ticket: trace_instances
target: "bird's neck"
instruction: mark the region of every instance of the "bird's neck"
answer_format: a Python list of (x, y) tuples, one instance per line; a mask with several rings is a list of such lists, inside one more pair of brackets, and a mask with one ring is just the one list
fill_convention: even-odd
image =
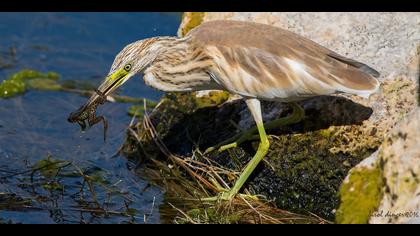
[(160, 49), (153, 61), (145, 71), (145, 77), (144, 77), (146, 84), (164, 91), (192, 91), (204, 89), (213, 89), (215, 86), (211, 79), (207, 73), (207, 68), (212, 65), (212, 61), (201, 48), (195, 48), (191, 43), (189, 37), (180, 38), (166, 37), (156, 39), (156, 44)]
[(147, 39), (146, 40), (146, 41), (142, 43), (143, 48), (144, 47), (143, 51), (145, 51), (144, 57), (146, 58), (143, 60), (148, 62), (148, 64), (141, 68), (145, 69), (154, 63), (156, 58), (157, 58), (168, 53), (168, 51), (171, 51), (178, 48), (184, 48), (183, 44), (184, 45), (187, 46), (187, 44), (185, 44), (185, 40), (183, 40), (183, 38), (172, 37), (166, 36), (163, 37), (159, 36), (160, 37), (155, 37)]
[(154, 37), (149, 39), (149, 49), (150, 51), (159, 52), (159, 53), (178, 46), (183, 44), (186, 40), (183, 38), (174, 37), (166, 36), (163, 37), (161, 36), (157, 37)]

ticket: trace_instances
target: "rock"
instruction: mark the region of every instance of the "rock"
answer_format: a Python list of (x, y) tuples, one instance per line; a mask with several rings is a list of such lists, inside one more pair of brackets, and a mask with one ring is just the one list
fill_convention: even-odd
[(343, 224), (366, 224), (379, 206), (383, 193), (384, 182), (382, 177), (382, 173), (379, 167), (378, 156), (378, 152), (376, 152), (369, 157), (365, 159), (350, 171), (349, 174), (344, 181), (340, 189), (340, 206), (336, 213), (336, 222)]
[(336, 215), (338, 223), (416, 223), (420, 222), (420, 154), (420, 146), (418, 145), (420, 141), (420, 107), (412, 111), (403, 118), (387, 135), (379, 150), (352, 169), (343, 184), (340, 191), (341, 197), (341, 203)]
[[(192, 28), (202, 22), (224, 19), (253, 21), (277, 26), (288, 29), (311, 39), (341, 54), (368, 64), (380, 72), (381, 92), (371, 96), (369, 100), (349, 95), (325, 96), (315, 98), (299, 103), (305, 110), (306, 118), (300, 123), (269, 131), (271, 146), (264, 163), (260, 165), (244, 186), (253, 193), (262, 194), (273, 200), (279, 208), (299, 212), (312, 212), (328, 219), (334, 219), (340, 200), (338, 196), (340, 186), (351, 168), (376, 151), (383, 141), (384, 136), (404, 115), (417, 106), (416, 83), (419, 76), (420, 34), (418, 27), (420, 23), (420, 13), (207, 13), (199, 14), (185, 13), (179, 32), (182, 36)], [(193, 149), (198, 148), (202, 150), (234, 135), (239, 131), (230, 121), (237, 123), (241, 128), (247, 128), (255, 124), (243, 101), (230, 97), (221, 99), (209, 106), (198, 108), (197, 99), (206, 99), (205, 93), (192, 93), (190, 94), (167, 94), (151, 114), (151, 119), (157, 130), (159, 136), (173, 153), (186, 156), (191, 155)], [(258, 145), (257, 141), (244, 143), (237, 148), (220, 154), (214, 153), (210, 156), (220, 165), (240, 171), (254, 154)], [(136, 127), (143, 144), (140, 148), (133, 136), (128, 136), (125, 151), (158, 158), (160, 154), (139, 123)], [(263, 116), (265, 121), (288, 115), (291, 111), (286, 104), (263, 102)], [(373, 179), (377, 181), (367, 186), (360, 184), (355, 187), (370, 188), (370, 196), (379, 196), (377, 189), (381, 182), (376, 171), (348, 179)], [(376, 200), (367, 209), (368, 214), (379, 204)], [(342, 208), (340, 212), (348, 212)], [(368, 217), (363, 219), (367, 223)]]
[(387, 136), (384, 142), (379, 149), (378, 160), (378, 169), (380, 169), (382, 179), (384, 180), (383, 192), (383, 197), (377, 210), (375, 215), (370, 218), (370, 223), (420, 223), (420, 145), (420, 108), (417, 108), (405, 117)]

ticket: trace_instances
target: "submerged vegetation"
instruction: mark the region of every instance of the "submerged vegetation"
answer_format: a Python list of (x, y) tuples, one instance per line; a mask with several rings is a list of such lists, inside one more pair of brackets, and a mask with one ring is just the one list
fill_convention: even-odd
[[(15, 187), (0, 190), (0, 211), (23, 212), (29, 211), (50, 212), (52, 220), (58, 223), (62, 222), (73, 223), (86, 223), (93, 222), (98, 218), (107, 219), (112, 217), (113, 221), (120, 219), (120, 222), (131, 223), (148, 222), (153, 210), (147, 209), (143, 212), (137, 201), (136, 192), (127, 192), (126, 185), (120, 177), (116, 177), (112, 171), (91, 163), (79, 164), (48, 155), (47, 157), (33, 163), (28, 163), (27, 169), (13, 170), (0, 166), (0, 186), (6, 183)], [(86, 81), (66, 80), (61, 80), (59, 75), (54, 72), (43, 73), (38, 71), (25, 69), (13, 74), (0, 83), (1, 99), (7, 99), (24, 94), (30, 90), (69, 92), (89, 97), (96, 86)], [(148, 106), (153, 107), (156, 103), (148, 99), (114, 95), (109, 100), (124, 103), (134, 103), (131, 109), (140, 114), (142, 110), (136, 111), (139, 107), (140, 102), (146, 101)], [(21, 223), (3, 216), (0, 219), (0, 223)]]
[(0, 97), (5, 98), (9, 98), (17, 95), (22, 94), (28, 89), (51, 90), (57, 91), (62, 87), (57, 83), (60, 77), (57, 73), (53, 72), (43, 73), (33, 70), (23, 70), (14, 74), (7, 79), (1, 82), (0, 87)]
[[(125, 218), (127, 222), (135, 222), (141, 220), (146, 222), (148, 216), (138, 212), (129, 206), (133, 203), (132, 193), (128, 193), (123, 187), (119, 187), (119, 182), (110, 182), (112, 173), (100, 167), (91, 165), (87, 166), (80, 166), (72, 162), (58, 159), (49, 156), (36, 162), (27, 170), (13, 172), (8, 170), (7, 174), (0, 170), (0, 181), (6, 181), (12, 178), (18, 178), (18, 187), (22, 190), (19, 194), (26, 193), (27, 197), (22, 197), (15, 193), (11, 192), (0, 192), (0, 210), (27, 211), (47, 210), (51, 212), (55, 212), (57, 222), (63, 221), (72, 222), (70, 212), (83, 214), (87, 214), (94, 218), (101, 217), (119, 216)], [(59, 199), (70, 198), (72, 203), (68, 206), (60, 206)], [(82, 221), (86, 216), (81, 218), (79, 223), (88, 223)]]

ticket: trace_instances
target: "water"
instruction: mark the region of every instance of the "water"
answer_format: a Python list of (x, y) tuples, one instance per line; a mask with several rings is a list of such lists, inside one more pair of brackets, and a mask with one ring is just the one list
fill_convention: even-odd
[[(0, 222), (9, 221), (16, 223), (142, 223), (151, 223), (161, 222), (158, 208), (163, 199), (162, 191), (134, 173), (135, 164), (128, 161), (122, 157), (114, 155), (124, 140), (126, 129), (131, 119), (126, 113), (130, 104), (108, 103), (98, 109), (98, 113), (105, 115), (109, 121), (108, 140), (104, 144), (102, 123), (81, 134), (79, 127), (66, 121), (68, 114), (85, 102), (87, 98), (72, 94), (60, 92), (51, 92), (29, 91), (23, 95), (9, 99), (0, 99), (0, 176), (30, 169), (37, 161), (45, 159), (49, 155), (56, 159), (70, 162), (90, 173), (100, 173), (108, 182), (105, 186), (115, 188), (119, 193), (111, 194), (98, 185), (94, 187), (99, 203), (109, 211), (124, 212), (131, 208), (135, 213), (133, 217), (113, 215), (106, 216), (82, 211), (81, 194), (88, 201), (93, 199), (88, 190), (84, 187), (84, 195), (79, 192), (83, 177), (59, 177), (58, 182), (65, 187), (62, 191), (49, 191), (33, 183), (46, 180), (37, 172), (31, 181), (29, 173), (0, 179), (0, 194), (15, 194), (19, 197), (32, 200), (32, 207), (26, 208), (8, 209), (0, 208)], [(90, 80), (97, 85), (107, 73), (115, 55), (127, 44), (140, 39), (162, 35), (175, 35), (180, 22), (180, 14), (176, 13), (0, 13), (0, 55), (5, 56), (11, 46), (16, 48), (16, 62), (14, 66), (0, 69), (0, 81), (16, 71), (27, 68), (43, 71), (55, 71), (65, 79)], [(122, 95), (147, 98), (157, 100), (162, 94), (146, 86), (138, 75), (126, 83), (120, 90)], [(75, 171), (72, 166), (63, 168), (63, 172)]]

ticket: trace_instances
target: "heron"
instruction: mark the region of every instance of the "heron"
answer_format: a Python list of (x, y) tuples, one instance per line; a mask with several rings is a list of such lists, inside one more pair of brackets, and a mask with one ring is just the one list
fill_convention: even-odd
[[(144, 83), (164, 92), (187, 92), (203, 90), (224, 90), (243, 98), (255, 122), (256, 126), (228, 140), (205, 150), (209, 152), (217, 149), (221, 151), (234, 147), (245, 141), (258, 132), (260, 140), (256, 153), (243, 169), (240, 175), (231, 188), (210, 199), (231, 200), (238, 194), (246, 181), (269, 150), (270, 145), (266, 130), (277, 126), (299, 122), (304, 116), (304, 111), (296, 102), (317, 96), (342, 93), (353, 94), (366, 98), (379, 90), (379, 72), (365, 64), (343, 56), (311, 40), (285, 29), (269, 25), (251, 22), (226, 20), (204, 22), (182, 37), (161, 36), (149, 38), (137, 41), (126, 46), (117, 54), (108, 74), (84, 106), (88, 108), (98, 100), (110, 94), (135, 75), (143, 72)], [(263, 123), (261, 104), (261, 100), (280, 102), (290, 104), (294, 112), (287, 117)]]

